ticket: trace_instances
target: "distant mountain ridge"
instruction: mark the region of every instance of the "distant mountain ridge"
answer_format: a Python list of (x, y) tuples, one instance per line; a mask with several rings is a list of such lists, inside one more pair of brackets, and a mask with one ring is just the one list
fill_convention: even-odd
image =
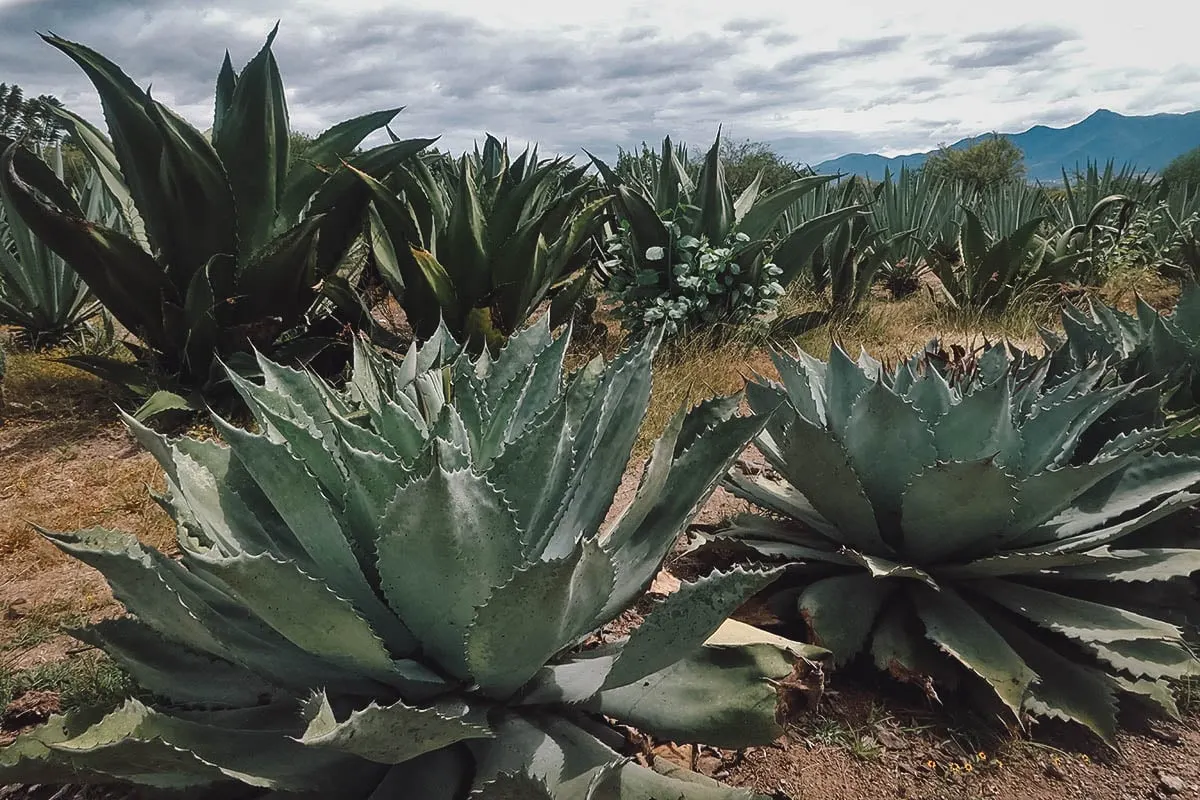
[[(1186, 113), (1163, 113), (1145, 116), (1127, 116), (1105, 109), (1100, 109), (1078, 123), (1062, 128), (1037, 125), (1021, 133), (1000, 135), (1010, 140), (1024, 152), (1027, 177), (1031, 180), (1050, 181), (1061, 179), (1061, 170), (1082, 166), (1089, 160), (1103, 163), (1111, 159), (1118, 164), (1131, 163), (1141, 170), (1160, 171), (1174, 158), (1200, 145), (1200, 110)], [(918, 168), (933, 151), (888, 158), (877, 154), (848, 154), (814, 165), (817, 172), (854, 174), (878, 180), (889, 167), (894, 174), (903, 166)], [(955, 142), (950, 148), (963, 149), (992, 135), (988, 133)]]

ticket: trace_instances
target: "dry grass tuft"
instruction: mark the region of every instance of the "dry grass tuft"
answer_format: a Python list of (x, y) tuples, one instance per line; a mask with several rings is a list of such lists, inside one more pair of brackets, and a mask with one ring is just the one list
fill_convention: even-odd
[(1164, 276), (1161, 271), (1147, 266), (1126, 268), (1115, 272), (1105, 285), (1091, 292), (1100, 300), (1128, 312), (1134, 312), (1136, 300), (1139, 296), (1151, 306), (1160, 311), (1170, 310), (1181, 292), (1179, 283)]
[(162, 492), (164, 485), (157, 464), (132, 441), (117, 418), (116, 403), (123, 398), (98, 379), (54, 360), (55, 353), (12, 352), (5, 384), (9, 403), (5, 420), (0, 425), (0, 576), (0, 607), (22, 600), (35, 609), (46, 605), (79, 611), (99, 610), (111, 604), (111, 597), (97, 574), (64, 555), (39, 536), (33, 526), (66, 531), (97, 526), (132, 532), (151, 545), (167, 548), (172, 540), (173, 525), (150, 497), (147, 486)]
[(6, 345), (8, 359), (4, 385), (8, 405), (5, 414), (6, 420), (61, 420), (77, 425), (99, 418), (104, 419), (114, 417), (115, 404), (127, 402), (127, 398), (100, 379), (56, 359), (66, 354), (56, 350), (38, 352), (14, 349)]
[[(911, 355), (936, 336), (946, 343), (977, 347), (988, 341), (1007, 340), (1020, 347), (1040, 353), (1043, 345), (1037, 328), (1058, 328), (1058, 300), (1052, 296), (1031, 294), (1002, 314), (982, 314), (959, 311), (936, 301), (926, 292), (917, 292), (900, 301), (877, 298), (860, 313), (845, 319), (826, 321), (800, 334), (790, 335), (782, 324), (773, 330), (744, 328), (703, 332), (666, 341), (655, 361), (654, 390), (634, 454), (636, 462), (645, 456), (672, 416), (682, 407), (688, 407), (710, 396), (736, 394), (755, 373), (772, 378), (778, 377), (768, 354), (771, 346), (792, 351), (800, 348), (822, 359), (827, 358), (835, 341), (854, 356), (861, 347), (876, 357), (889, 362)], [(598, 354), (610, 360), (627, 342), (618, 324), (606, 318), (607, 335), (584, 342), (573, 342), (568, 364), (574, 370)], [(802, 289), (792, 292), (785, 301), (780, 317), (789, 318), (821, 311), (825, 306), (820, 298)]]

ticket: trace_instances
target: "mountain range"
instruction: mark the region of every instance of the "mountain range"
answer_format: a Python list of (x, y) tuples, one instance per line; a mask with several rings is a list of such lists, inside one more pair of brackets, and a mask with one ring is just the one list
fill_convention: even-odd
[[(1085, 165), (1089, 160), (1104, 163), (1111, 159), (1118, 164), (1129, 163), (1141, 170), (1160, 171), (1174, 158), (1200, 145), (1200, 111), (1185, 113), (1165, 113), (1143, 116), (1127, 116), (1101, 108), (1078, 123), (1059, 129), (1040, 124), (1020, 133), (1000, 133), (1023, 151), (1028, 180), (1048, 181), (1061, 179), (1061, 170)], [(879, 180), (887, 168), (896, 174), (902, 166), (918, 168), (933, 151), (890, 157), (857, 153), (845, 155), (815, 165), (816, 172), (853, 174)], [(960, 140), (949, 146), (954, 149), (963, 149), (992, 135), (984, 134)]]

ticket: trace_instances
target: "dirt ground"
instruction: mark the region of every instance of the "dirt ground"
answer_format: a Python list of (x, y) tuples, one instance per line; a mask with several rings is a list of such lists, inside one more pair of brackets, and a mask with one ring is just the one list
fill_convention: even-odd
[[(985, 721), (966, 719), (953, 710), (931, 707), (925, 699), (878, 678), (826, 675), (826, 690), (818, 708), (798, 714), (783, 737), (772, 746), (733, 753), (644, 741), (645, 758), (664, 758), (776, 798), (836, 800), (879, 798), (964, 798), (1124, 800), (1200, 796), (1200, 704), (1184, 697), (1185, 720), (1123, 733), (1114, 752), (1071, 729), (1048, 727), (1010, 733)], [(72, 370), (19, 354), (10, 361), (7, 417), (0, 423), (0, 671), (19, 672), (58, 662), (80, 653), (79, 643), (53, 629), (30, 646), (13, 644), (38, 619), (52, 625), (120, 613), (100, 575), (51, 548), (30, 526), (31, 522), (56, 530), (96, 525), (132, 532), (153, 546), (170, 551), (173, 527), (149, 495), (163, 487), (156, 463), (133, 443), (115, 416), (114, 398), (96, 381)], [(654, 412), (664, 419), (686, 399), (732, 389), (749, 370), (769, 372), (769, 361), (761, 354), (715, 371), (713, 361), (665, 367), (677, 371)], [(27, 691), (0, 710), (0, 744), (59, 705), (54, 693)], [(744, 508), (741, 502), (719, 489), (696, 522), (711, 525)], [(113, 796), (1, 789), (0, 798)], [(637, 467), (627, 473), (616, 506), (631, 498), (637, 484)], [(906, 338), (919, 345), (926, 331), (913, 329)]]

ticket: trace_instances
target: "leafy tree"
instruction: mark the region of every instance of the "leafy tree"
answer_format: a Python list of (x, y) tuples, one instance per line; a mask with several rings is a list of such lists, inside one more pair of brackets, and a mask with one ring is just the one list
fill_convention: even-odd
[(0, 83), (0, 134), (16, 139), (26, 137), (33, 143), (45, 145), (57, 143), (62, 135), (63, 127), (57, 116), (51, 111), (52, 107), (62, 108), (62, 103), (54, 96), (44, 95), (27, 99), (21, 87), (15, 84)]
[[(769, 143), (747, 139), (738, 141), (721, 139), (719, 153), (723, 165), (726, 184), (733, 196), (737, 197), (751, 184), (760, 171), (764, 173), (758, 190), (766, 195), (799, 178), (814, 174), (811, 169), (785, 158), (775, 151)], [(614, 169), (617, 175), (627, 178), (636, 175), (657, 172), (661, 151), (643, 142), (639, 149), (629, 150), (618, 148), (618, 156)], [(706, 154), (702, 149), (679, 144), (674, 146), (681, 168), (693, 182), (697, 180)]]
[(770, 192), (799, 178), (812, 174), (811, 170), (778, 154), (769, 143), (747, 139), (738, 141), (723, 139), (721, 145), (721, 155), (724, 165), (727, 184), (735, 197), (747, 188), (761, 170), (763, 175), (760, 185), (760, 192)]
[(1200, 146), (1199, 146), (1173, 159), (1163, 171), (1161, 176), (1164, 183), (1170, 186), (1185, 185), (1200, 185)]
[(938, 152), (930, 155), (922, 168), (931, 172), (936, 180), (954, 180), (966, 182), (980, 192), (992, 185), (1021, 180), (1026, 175), (1022, 151), (1008, 139), (994, 133), (991, 137), (975, 143), (964, 149), (952, 149), (944, 144), (939, 146)]
[(296, 131), (294, 130), (289, 132), (289, 169), (297, 160), (302, 158), (313, 142), (313, 136), (302, 131)]

